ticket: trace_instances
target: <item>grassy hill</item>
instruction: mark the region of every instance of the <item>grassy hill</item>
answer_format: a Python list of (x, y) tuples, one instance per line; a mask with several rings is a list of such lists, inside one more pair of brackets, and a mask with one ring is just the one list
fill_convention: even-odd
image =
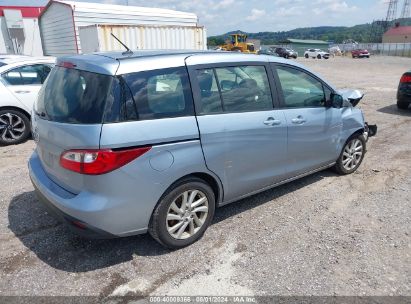
[[(305, 28), (299, 28), (288, 31), (270, 32), (247, 33), (248, 37), (252, 39), (260, 39), (262, 44), (274, 44), (279, 43), (288, 38), (301, 39), (315, 39), (335, 42), (340, 43), (348, 39), (352, 39), (358, 42), (381, 42), (379, 41), (370, 41), (370, 35), (373, 25), (371, 22), (366, 24), (356, 25), (351, 27), (337, 26), (324, 26)], [(237, 31), (231, 32), (216, 36), (212, 36), (208, 38), (208, 45), (211, 46), (223, 44), (228, 35), (232, 33), (244, 32), (239, 30)], [(400, 22), (401, 25), (411, 25), (411, 18), (399, 19), (393, 22)]]

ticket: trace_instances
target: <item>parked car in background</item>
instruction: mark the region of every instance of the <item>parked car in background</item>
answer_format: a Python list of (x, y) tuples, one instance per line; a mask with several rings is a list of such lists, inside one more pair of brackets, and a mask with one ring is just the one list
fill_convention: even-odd
[(289, 48), (278, 47), (276, 48), (275, 49), (275, 54), (276, 52), (279, 56), (280, 57), (287, 58), (292, 58), (296, 59), (298, 57), (298, 53), (295, 51)]
[(340, 48), (338, 47), (340, 46), (334, 46), (328, 49), (328, 50), (331, 55), (335, 57), (336, 56), (342, 56), (342, 52)]
[(320, 49), (307, 49), (309, 50), (305, 51), (304, 56), (306, 58), (329, 59), (330, 55), (329, 53), (324, 51)]
[(30, 120), (32, 108), (41, 87), (55, 63), (55, 58), (49, 57), (44, 57), (36, 58), (28, 56), (6, 55), (0, 55), (0, 145), (19, 144), (28, 138), (30, 134)]
[(397, 95), (397, 107), (400, 109), (407, 109), (411, 103), (411, 71), (408, 71), (402, 75), (398, 88)]
[(40, 200), (60, 218), (82, 234), (120, 237), (149, 232), (159, 243), (171, 248), (179, 248), (189, 245), (200, 238), (212, 221), (216, 207), (221, 206), (312, 173), (331, 167), (341, 174), (355, 173), (364, 158), (367, 138), (374, 134), (367, 125), (361, 110), (354, 107), (364, 95), (356, 91), (338, 92), (327, 82), (295, 62), (287, 62), (276, 57), (224, 52), (199, 52), (141, 51), (135, 53), (119, 52), (73, 56), (60, 58), (42, 88), (32, 116), (33, 137), (37, 145), (29, 161), (29, 174)]
[(266, 49), (262, 49), (258, 51), (258, 54), (261, 55), (268, 55), (278, 57), (280, 56), (275, 52), (275, 48), (268, 48)]
[(369, 58), (370, 56), (370, 52), (369, 54), (368, 50), (364, 49), (356, 49), (351, 51), (352, 58)]

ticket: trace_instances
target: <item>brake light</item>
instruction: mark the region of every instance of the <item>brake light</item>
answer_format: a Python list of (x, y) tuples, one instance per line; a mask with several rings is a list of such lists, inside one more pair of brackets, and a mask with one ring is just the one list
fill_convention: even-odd
[(71, 62), (68, 62), (64, 61), (66, 62), (61, 62), (57, 65), (65, 68), (75, 68), (76, 66), (75, 64)]
[(403, 75), (400, 80), (400, 83), (411, 83), (411, 75)]
[(108, 173), (121, 167), (132, 161), (145, 153), (151, 149), (151, 147), (144, 147), (140, 148), (136, 148), (118, 151), (108, 150), (71, 150), (63, 152), (60, 157), (60, 165), (65, 169), (83, 174), (92, 175), (98, 175)]

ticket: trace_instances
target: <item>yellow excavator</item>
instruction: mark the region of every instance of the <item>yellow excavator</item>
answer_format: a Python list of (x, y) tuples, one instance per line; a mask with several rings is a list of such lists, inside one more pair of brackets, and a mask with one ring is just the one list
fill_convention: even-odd
[(245, 34), (230, 34), (230, 42), (227, 43), (219, 47), (220, 49), (224, 51), (228, 51), (239, 52), (256, 54), (257, 53), (255, 49), (255, 47), (253, 43), (248, 43), (247, 40), (247, 35)]

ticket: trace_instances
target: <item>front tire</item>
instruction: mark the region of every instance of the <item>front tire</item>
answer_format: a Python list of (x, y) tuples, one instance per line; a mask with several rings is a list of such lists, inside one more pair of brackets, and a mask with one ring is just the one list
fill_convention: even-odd
[(19, 144), (25, 141), (29, 137), (30, 133), (30, 122), (28, 117), (23, 113), (17, 110), (5, 110), (0, 110), (0, 145), (8, 145)]
[(153, 212), (149, 227), (149, 232), (154, 239), (165, 247), (172, 249), (178, 249), (189, 245), (200, 239), (210, 224), (213, 218), (215, 209), (215, 196), (213, 191), (210, 186), (201, 179), (194, 177), (181, 180), (171, 187), (163, 196)]
[(345, 144), (339, 157), (336, 163), (333, 168), (339, 174), (343, 175), (350, 174), (356, 171), (360, 165), (364, 157), (366, 150), (366, 141), (363, 135), (356, 134), (350, 137)]
[(307, 59), (310, 57), (308, 56), (310, 55), (306, 54), (303, 56)]
[(321, 55), (317, 55), (317, 59), (321, 59), (322, 58)]

